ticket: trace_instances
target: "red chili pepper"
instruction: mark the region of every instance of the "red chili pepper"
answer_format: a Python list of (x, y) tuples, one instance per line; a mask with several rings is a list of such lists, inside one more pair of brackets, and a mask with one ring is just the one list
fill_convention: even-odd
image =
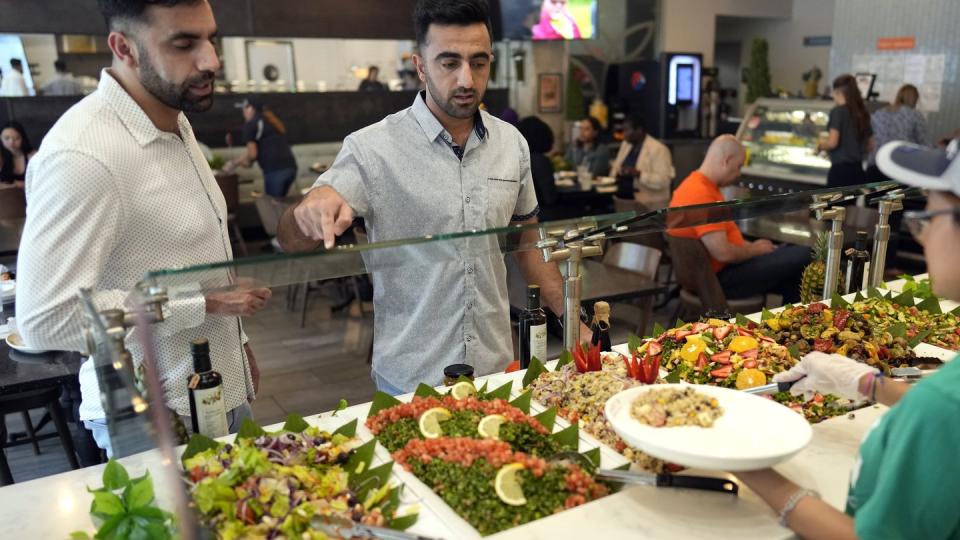
[(834, 344), (831, 339), (816, 339), (814, 343), (813, 347), (815, 351), (824, 352), (828, 352), (832, 349)]
[(601, 345), (599, 341), (595, 345), (590, 348), (588, 359), (588, 365), (591, 371), (602, 371), (601, 350)]
[(660, 356), (652, 356), (648, 354), (643, 360), (642, 371), (642, 377), (641, 382), (647, 384), (651, 384), (655, 383), (659, 375), (660, 361)]
[(585, 356), (582, 345), (579, 344), (574, 346), (572, 353), (578, 372), (583, 373), (587, 372), (588, 368)]
[(842, 330), (844, 329), (852, 313), (846, 310), (838, 309), (834, 315), (834, 325), (837, 329)]

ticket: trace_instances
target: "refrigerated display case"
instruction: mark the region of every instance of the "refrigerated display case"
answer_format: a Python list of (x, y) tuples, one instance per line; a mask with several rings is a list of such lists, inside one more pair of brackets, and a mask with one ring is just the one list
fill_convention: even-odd
[(831, 162), (826, 154), (816, 154), (817, 143), (828, 136), (827, 126), (833, 102), (824, 100), (801, 100), (759, 99), (749, 110), (736, 136), (747, 149), (747, 161), (742, 171), (743, 177), (741, 184), (753, 190), (780, 192), (790, 189), (806, 189), (825, 186)]

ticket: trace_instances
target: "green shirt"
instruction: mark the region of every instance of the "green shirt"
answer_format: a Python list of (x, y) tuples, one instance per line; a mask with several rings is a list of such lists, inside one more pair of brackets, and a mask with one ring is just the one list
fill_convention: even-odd
[(960, 358), (940, 368), (938, 373), (919, 383), (868, 432), (853, 470), (846, 512), (854, 517), (857, 536), (862, 539), (885, 539), (922, 538), (926, 540), (945, 539), (960, 539)]

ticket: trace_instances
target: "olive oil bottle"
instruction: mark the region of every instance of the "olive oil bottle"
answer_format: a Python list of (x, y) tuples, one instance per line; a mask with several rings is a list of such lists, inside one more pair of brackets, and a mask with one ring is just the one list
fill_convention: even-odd
[(196, 339), (191, 344), (191, 350), (195, 373), (188, 378), (188, 389), (192, 428), (193, 432), (213, 438), (224, 436), (229, 434), (223, 391), (222, 375), (213, 370), (209, 352), (209, 342), (205, 339)]

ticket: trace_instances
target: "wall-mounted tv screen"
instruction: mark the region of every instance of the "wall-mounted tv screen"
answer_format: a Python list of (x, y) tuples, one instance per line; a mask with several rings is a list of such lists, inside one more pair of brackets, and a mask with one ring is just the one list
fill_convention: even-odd
[(504, 39), (526, 41), (569, 40), (594, 39), (596, 30), (597, 0), (500, 0)]

